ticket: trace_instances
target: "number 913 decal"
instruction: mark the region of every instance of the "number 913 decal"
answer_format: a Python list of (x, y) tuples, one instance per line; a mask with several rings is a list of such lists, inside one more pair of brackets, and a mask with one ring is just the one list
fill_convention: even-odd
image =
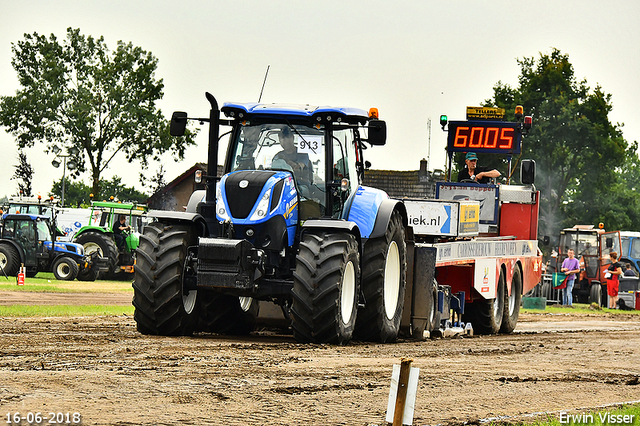
[(511, 154), (520, 154), (522, 133), (519, 127), (519, 123), (487, 121), (488, 122), (469, 121), (459, 122), (454, 121), (449, 122), (448, 137), (448, 152), (466, 152), (470, 151), (479, 152)]

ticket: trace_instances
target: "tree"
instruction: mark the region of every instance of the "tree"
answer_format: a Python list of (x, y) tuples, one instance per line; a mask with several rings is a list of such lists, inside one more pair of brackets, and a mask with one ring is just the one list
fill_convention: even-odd
[(27, 196), (32, 196), (32, 184), (33, 176), (34, 172), (32, 167), (29, 163), (25, 153), (21, 149), (18, 153), (18, 158), (19, 164), (14, 166), (16, 169), (11, 179), (15, 179), (19, 181), (18, 184), (18, 190), (22, 195)]
[[(100, 180), (100, 187), (103, 188), (104, 197), (93, 197), (93, 200), (109, 200), (112, 195), (115, 200), (126, 202), (145, 203), (148, 198), (147, 195), (138, 191), (132, 187), (125, 187), (122, 183), (122, 179), (115, 175), (110, 181)], [(65, 187), (65, 204), (70, 206), (83, 207), (89, 206), (92, 199), (92, 188), (82, 182), (76, 181), (67, 181)], [(49, 195), (58, 195), (61, 193), (62, 181), (61, 179), (54, 183)]]
[(109, 51), (102, 36), (98, 39), (80, 34), (80, 30), (68, 28), (66, 38), (61, 44), (52, 33), (48, 39), (36, 33), (24, 35), (24, 40), (12, 44), (13, 57), (12, 64), (17, 73), (21, 88), (12, 96), (0, 96), (0, 124), (8, 128), (20, 147), (30, 147), (37, 143), (45, 143), (47, 153), (55, 147), (77, 148), (79, 153), (72, 157), (78, 167), (71, 173), (76, 177), (87, 169), (91, 172), (93, 193), (100, 194), (100, 174), (116, 160), (116, 154), (123, 154), (128, 162), (139, 160), (145, 169), (150, 159), (159, 160), (162, 154), (170, 152), (178, 159), (182, 159), (186, 148), (194, 143), (195, 132), (187, 132), (185, 136), (178, 138), (169, 136), (169, 124), (155, 104), (163, 95), (163, 80), (154, 78), (158, 61), (152, 54), (131, 44), (119, 41), (115, 51)]
[(533, 58), (518, 59), (521, 70), (517, 89), (499, 82), (494, 87), (493, 99), (485, 101), (485, 105), (507, 108), (508, 120), (513, 120), (515, 105), (523, 105), (526, 115), (533, 115), (533, 127), (527, 137), (523, 139), (522, 158), (533, 158), (536, 162), (537, 174), (536, 185), (541, 191), (540, 214), (540, 232), (544, 235), (556, 236), (562, 227), (578, 224), (594, 224), (606, 218), (608, 230), (632, 222), (620, 207), (612, 205), (614, 186), (622, 184), (621, 175), (623, 166), (638, 164), (638, 158), (622, 136), (620, 124), (613, 125), (607, 117), (612, 108), (611, 95), (604, 93), (599, 85), (591, 90), (585, 80), (577, 81), (569, 57), (554, 48), (550, 54), (541, 54), (537, 61)]

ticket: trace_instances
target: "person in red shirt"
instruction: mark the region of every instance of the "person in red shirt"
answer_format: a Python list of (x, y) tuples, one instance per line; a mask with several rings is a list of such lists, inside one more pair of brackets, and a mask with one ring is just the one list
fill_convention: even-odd
[(612, 251), (610, 254), (611, 263), (607, 271), (611, 276), (607, 282), (607, 292), (609, 296), (609, 309), (616, 309), (618, 297), (619, 283), (619, 277), (623, 275), (622, 269), (620, 264), (621, 263), (617, 262), (618, 256), (617, 252)]

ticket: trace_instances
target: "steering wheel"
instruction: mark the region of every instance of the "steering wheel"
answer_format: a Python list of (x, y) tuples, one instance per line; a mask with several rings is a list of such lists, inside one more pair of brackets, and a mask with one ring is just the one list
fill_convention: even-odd
[(471, 179), (463, 179), (459, 182), (462, 183), (477, 183), (477, 182)]

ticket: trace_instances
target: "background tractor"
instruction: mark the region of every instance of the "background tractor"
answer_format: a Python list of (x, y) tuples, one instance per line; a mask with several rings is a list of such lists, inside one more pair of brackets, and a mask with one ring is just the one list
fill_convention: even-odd
[[(98, 256), (107, 259), (108, 273), (114, 277), (119, 277), (121, 273), (132, 277), (136, 260), (135, 251), (139, 244), (138, 230), (142, 229), (143, 219), (147, 207), (130, 203), (123, 203), (107, 201), (93, 201), (91, 208), (88, 225), (82, 227), (74, 234), (74, 242), (82, 245), (86, 253), (97, 253)], [(120, 248), (116, 244), (113, 228), (120, 215), (125, 215), (127, 224), (131, 226), (131, 231), (126, 233), (124, 243)]]
[(5, 275), (16, 275), (21, 265), (25, 266), (27, 276), (34, 276), (40, 271), (53, 272), (56, 278), (60, 280), (72, 280), (76, 278), (84, 280), (93, 280), (101, 270), (106, 270), (106, 263), (101, 261), (95, 256), (85, 255), (83, 247), (78, 244), (67, 242), (57, 242), (48, 217), (34, 214), (5, 214), (0, 225), (0, 265)]

